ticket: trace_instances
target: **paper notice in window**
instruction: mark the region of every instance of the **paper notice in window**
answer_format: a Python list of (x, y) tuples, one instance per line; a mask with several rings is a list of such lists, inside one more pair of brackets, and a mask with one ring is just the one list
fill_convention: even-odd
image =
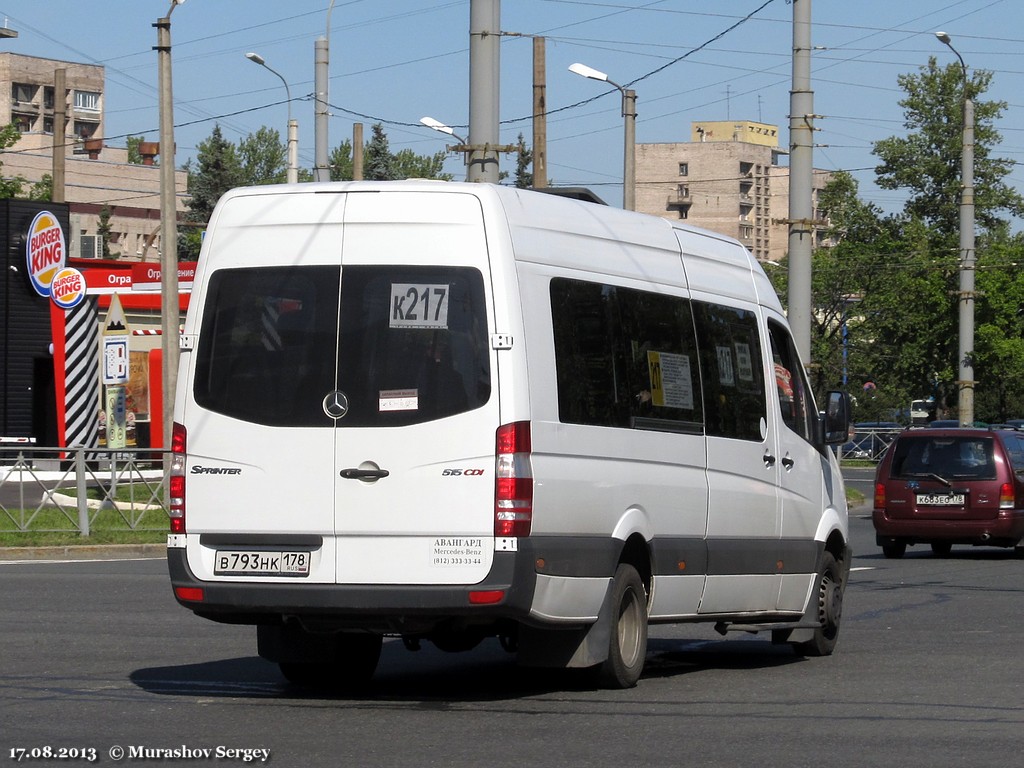
[(402, 284), (396, 283), (391, 285), (389, 328), (417, 328), (448, 329), (448, 308), (449, 288), (448, 284)]
[(652, 351), (648, 351), (648, 363), (651, 386), (651, 401), (654, 406), (676, 408), (692, 410), (694, 406), (693, 382), (689, 355)]
[(405, 389), (403, 390), (388, 390), (379, 392), (379, 412), (405, 411), (418, 410), (418, 389)]

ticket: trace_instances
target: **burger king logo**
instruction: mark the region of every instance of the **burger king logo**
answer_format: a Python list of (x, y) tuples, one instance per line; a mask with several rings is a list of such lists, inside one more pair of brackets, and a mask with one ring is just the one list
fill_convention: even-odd
[(34, 218), (29, 229), (26, 251), (27, 268), (30, 281), (34, 289), (40, 296), (47, 297), (51, 295), (50, 290), (54, 277), (65, 265), (66, 251), (63, 231), (56, 217), (48, 211), (41, 211)]
[(84, 275), (76, 268), (66, 267), (59, 270), (54, 276), (50, 285), (51, 299), (57, 306), (67, 310), (75, 307), (83, 301), (86, 295), (86, 283)]

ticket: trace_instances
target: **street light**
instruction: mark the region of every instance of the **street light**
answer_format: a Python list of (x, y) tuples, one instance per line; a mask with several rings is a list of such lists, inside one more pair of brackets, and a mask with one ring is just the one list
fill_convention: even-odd
[(636, 95), (634, 90), (625, 88), (610, 80), (608, 75), (581, 63), (574, 63), (567, 68), (572, 72), (587, 78), (609, 83), (618, 89), (622, 94), (622, 115), (624, 119), (624, 172), (623, 207), (628, 210), (636, 210), (635, 191), (635, 133), (636, 111)]
[(454, 130), (449, 126), (429, 116), (425, 116), (420, 119), (420, 123), (432, 129), (452, 136), (460, 141), (460, 143), (465, 144), (466, 140), (454, 133)]
[(286, 181), (291, 185), (298, 182), (297, 142), (297, 121), (292, 119), (290, 89), (286, 80), (282, 75), (267, 64), (262, 56), (254, 52), (247, 52), (244, 57), (263, 67), (280, 78), (285, 87), (288, 104), (287, 145), (287, 156), (288, 160)]
[(462, 137), (456, 134), (453, 128), (429, 116), (425, 116), (420, 119), (420, 123), (434, 130), (447, 134), (458, 140), (460, 145), (459, 147), (445, 147), (450, 151), (454, 150), (463, 152), (464, 165), (468, 163), (468, 154), (466, 150), (467, 141)]
[(960, 210), (959, 226), (960, 252), (959, 291), (958, 412), (959, 422), (962, 427), (973, 426), (974, 418), (974, 372), (973, 367), (974, 333), (975, 271), (976, 254), (975, 249), (974, 172), (974, 106), (969, 94), (967, 68), (963, 58), (952, 44), (950, 36), (944, 32), (935, 32), (937, 39), (951, 49), (959, 60), (963, 75), (963, 119)]
[(162, 447), (169, 448), (171, 444), (178, 364), (180, 357), (180, 310), (179, 301), (175, 174), (174, 169), (175, 146), (173, 134), (173, 101), (171, 75), (171, 51), (170, 17), (175, 7), (186, 0), (173, 0), (166, 14), (154, 24), (158, 32), (157, 40), (160, 120), (160, 171), (161, 249), (161, 312), (162, 384), (163, 388), (162, 409)]

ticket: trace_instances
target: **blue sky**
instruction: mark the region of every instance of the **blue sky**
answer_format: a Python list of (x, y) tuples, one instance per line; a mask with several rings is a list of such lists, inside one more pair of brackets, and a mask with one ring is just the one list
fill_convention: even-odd
[[(583, 62), (638, 92), (637, 142), (687, 141), (691, 121), (752, 120), (776, 124), (787, 143), (793, 7), (787, 0), (503, 0), (500, 26), (506, 34), (501, 45), (501, 142), (514, 143), (520, 131), (531, 141), (532, 34), (546, 37), (548, 110), (548, 172), (555, 184), (587, 185), (612, 204), (621, 205), (622, 124), (618, 91), (568, 72), (570, 63)], [(995, 73), (987, 97), (1009, 104), (997, 126), (1004, 140), (995, 154), (1024, 163), (1024, 4), (1017, 0), (816, 0), (812, 5), (812, 83), (817, 124), (815, 168), (850, 170), (860, 183), (861, 196), (888, 211), (901, 209), (902, 195), (874, 187), (872, 142), (905, 132), (897, 75), (916, 72), (933, 55), (944, 65), (957, 59), (933, 34), (944, 29), (970, 67)], [(243, 57), (254, 50), (288, 81), (299, 126), (300, 165), (312, 167), (314, 154), (313, 106), (314, 40), (326, 34), (329, 0), (188, 0), (172, 12), (173, 75), (178, 166), (196, 154), (196, 147), (217, 125), (234, 142), (265, 125), (285, 132), (287, 109), (282, 80)], [(470, 0), (336, 0), (330, 19), (330, 148), (351, 137), (353, 123), (384, 123), (392, 150), (408, 147), (423, 155), (444, 149), (446, 136), (418, 125), (425, 114), (457, 127), (468, 124)], [(0, 50), (106, 66), (107, 143), (124, 146), (127, 134), (158, 140), (156, 32), (152, 22), (167, 13), (170, 0), (0, 0), (0, 16), (20, 37), (0, 42)], [(462, 178), (462, 159), (451, 155), (445, 169)], [(1024, 170), (1017, 170), (1009, 181), (1024, 193)], [(508, 157), (501, 169), (514, 171), (514, 158)]]

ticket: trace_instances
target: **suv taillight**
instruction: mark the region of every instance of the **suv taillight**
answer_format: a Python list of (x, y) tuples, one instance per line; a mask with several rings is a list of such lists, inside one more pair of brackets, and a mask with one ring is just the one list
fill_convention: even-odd
[(532, 522), (533, 488), (530, 423), (526, 420), (500, 426), (496, 433), (494, 528), (494, 537), (525, 537), (530, 535)]
[(1013, 509), (1015, 506), (1015, 501), (1014, 488), (1012, 483), (1003, 483), (1000, 488), (999, 509)]
[(174, 422), (172, 436), (169, 480), (168, 485), (169, 490), (168, 509), (170, 520), (170, 532), (176, 534), (182, 534), (186, 533), (185, 522), (185, 475), (186, 453), (186, 428), (182, 425)]
[(884, 509), (886, 501), (885, 486), (883, 483), (877, 483), (875, 487), (874, 500), (874, 509)]

